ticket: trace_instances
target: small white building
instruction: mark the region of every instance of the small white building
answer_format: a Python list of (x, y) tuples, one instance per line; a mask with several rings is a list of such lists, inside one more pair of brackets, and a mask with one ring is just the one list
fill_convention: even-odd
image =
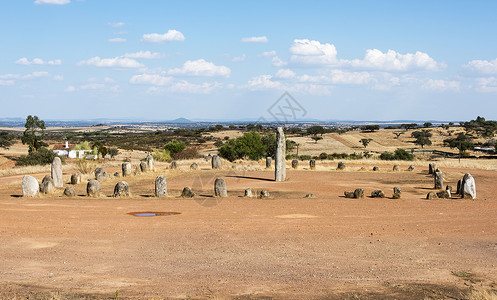
[(67, 141), (66, 140), (65, 144), (60, 144), (54, 145), (53, 150), (57, 155), (61, 156), (65, 156), (69, 158), (90, 158), (97, 159), (96, 155), (90, 157), (89, 154), (93, 151), (89, 150), (75, 150), (75, 145), (69, 145)]

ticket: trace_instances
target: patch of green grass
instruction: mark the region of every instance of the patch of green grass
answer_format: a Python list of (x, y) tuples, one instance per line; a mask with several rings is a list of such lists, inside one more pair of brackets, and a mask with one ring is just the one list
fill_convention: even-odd
[(480, 282), (481, 280), (480, 281), (477, 277), (476, 279), (476, 274), (463, 271), (452, 271), (451, 274), (462, 279), (466, 281), (468, 281), (472, 283)]

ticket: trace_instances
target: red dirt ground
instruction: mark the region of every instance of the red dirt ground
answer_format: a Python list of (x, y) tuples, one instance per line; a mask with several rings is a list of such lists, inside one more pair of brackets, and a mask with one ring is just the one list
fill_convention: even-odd
[[(426, 170), (411, 172), (323, 171), (287, 170), (287, 182), (273, 182), (273, 171), (244, 172), (203, 170), (187, 172), (165, 171), (170, 196), (165, 199), (152, 198), (155, 173), (128, 178), (133, 196), (127, 199), (109, 198), (118, 179), (110, 179), (102, 184), (103, 197), (85, 198), (85, 184), (76, 185), (77, 197), (47, 196), (36, 198), (22, 198), (19, 183), (0, 186), (0, 298), (38, 298), (56, 295), (62, 298), (106, 298), (117, 295), (124, 298), (235, 298), (246, 299), (267, 297), (300, 299), (321, 298), (341, 299), (346, 298), (463, 298), (469, 287), (480, 286), (495, 290), (497, 279), (497, 202), (494, 194), (497, 171), (471, 170), (477, 184), (478, 199), (424, 200), (425, 196), (434, 185)], [(402, 199), (347, 199), (342, 196), (344, 191), (362, 187), (369, 194), (375, 189), (383, 189), (389, 198), (395, 185), (403, 189)], [(222, 199), (211, 198), (213, 182), (216, 177), (225, 177), (230, 197)], [(267, 189), (271, 195), (270, 199), (241, 198), (246, 187), (256, 190)], [(181, 212), (177, 215), (154, 217), (135, 217), (127, 213), (139, 211)], [(444, 170), (452, 187), (467, 170)], [(199, 195), (193, 199), (177, 198), (184, 186), (191, 186)], [(315, 198), (303, 198), (306, 193), (313, 193)]]

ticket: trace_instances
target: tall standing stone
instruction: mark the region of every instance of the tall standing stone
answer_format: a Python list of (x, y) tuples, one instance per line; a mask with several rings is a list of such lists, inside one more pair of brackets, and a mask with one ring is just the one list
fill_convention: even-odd
[(222, 178), (218, 178), (215, 180), (214, 187), (214, 193), (216, 197), (227, 197), (227, 190), (225, 180)]
[(62, 168), (62, 163), (60, 158), (59, 157), (55, 157), (52, 163), (51, 168), (51, 177), (56, 188), (61, 188), (63, 187)]
[(99, 181), (102, 181), (106, 179), (107, 175), (106, 171), (102, 168), (100, 167), (95, 170), (95, 179)]
[(394, 187), (393, 190), (393, 199), (399, 199), (401, 198), (401, 194), (402, 192), (400, 187)]
[(272, 164), (272, 158), (270, 157), (266, 157), (266, 168), (271, 168)]
[(442, 189), (443, 187), (444, 181), (444, 177), (442, 172), (435, 172), (434, 177), (434, 188), (437, 189)]
[(219, 156), (218, 155), (214, 155), (213, 157), (212, 155), (211, 165), (212, 163), (212, 169), (220, 169), (222, 166), (221, 160)]
[(40, 187), (40, 192), (44, 194), (51, 194), (53, 193), (55, 189), (55, 185), (53, 180), (51, 176), (47, 175), (43, 178), (42, 182), (39, 187)]
[(140, 164), (140, 169), (142, 173), (146, 173), (149, 169), (148, 168), (148, 163), (145, 161), (141, 161)]
[(146, 158), (146, 161), (148, 170), (153, 171), (154, 169), (154, 160), (152, 155), (150, 154), (148, 154)]
[(34, 197), (38, 195), (39, 191), (39, 184), (37, 180), (33, 177), (29, 175), (25, 175), (22, 180), (22, 189), (23, 197)]
[(313, 159), (311, 159), (309, 163), (311, 171), (312, 169), (313, 171), (316, 167), (316, 161)]
[(130, 196), (130, 192), (128, 183), (124, 181), (120, 181), (115, 185), (113, 197), (128, 197)]
[(81, 182), (82, 176), (81, 171), (80, 173), (79, 171), (71, 175), (71, 184), (76, 185), (76, 184), (80, 184)]
[(430, 163), (429, 166), (429, 174), (434, 174), (437, 168), (435, 163)]
[(337, 170), (344, 170), (346, 167), (345, 163), (341, 162), (339, 162), (337, 168)]
[(286, 181), (286, 142), (284, 133), (282, 127), (278, 127), (276, 137), (276, 144), (275, 167), (275, 181)]
[(296, 159), (292, 160), (292, 167), (293, 169), (297, 169), (298, 167), (298, 161), (299, 160)]
[(475, 199), (476, 197), (476, 187), (474, 178), (468, 173), (466, 173), (463, 178), (461, 184), (461, 191), (462, 198), (468, 198)]
[(174, 161), (172, 163), (171, 161), (170, 169), (177, 169), (178, 168), (177, 163), (178, 162)]
[(92, 179), (94, 180), (90, 180), (87, 185), (87, 195), (91, 197), (98, 197), (100, 192), (100, 184), (98, 180)]
[(165, 176), (161, 175), (157, 176), (157, 177), (155, 181), (155, 196), (158, 197), (166, 197), (167, 195), (167, 184)]
[(456, 190), (456, 194), (460, 195), (461, 193), (461, 189), (462, 179), (460, 179), (459, 181), (458, 179)]
[(122, 176), (125, 177), (131, 176), (132, 170), (131, 163), (129, 162), (123, 162), (122, 165)]

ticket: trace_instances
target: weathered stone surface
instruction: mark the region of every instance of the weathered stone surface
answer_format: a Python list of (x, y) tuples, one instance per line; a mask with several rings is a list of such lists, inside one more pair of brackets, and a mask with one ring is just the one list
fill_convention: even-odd
[(446, 190), (450, 191), (452, 193), (453, 188), (451, 187), (453, 186), (447, 185), (446, 188)]
[(299, 162), (297, 161), (299, 160), (295, 159), (293, 161), (292, 159), (291, 165), (292, 163), (292, 168), (295, 169), (299, 168), (298, 167)]
[(51, 177), (53, 181), (54, 186), (57, 188), (61, 188), (63, 187), (62, 168), (62, 163), (60, 158), (59, 157), (55, 157), (52, 163), (51, 168)]
[(354, 198), (364, 198), (364, 189), (360, 188), (359, 188), (355, 190), (354, 193)]
[(286, 181), (286, 141), (284, 133), (282, 127), (278, 127), (276, 137), (276, 144), (275, 167), (275, 181)]
[(339, 170), (344, 170), (346, 167), (345, 163), (341, 162), (339, 162), (337, 168)]
[(269, 198), (270, 195), (268, 191), (266, 190), (261, 190), (259, 194), (259, 198), (263, 199), (264, 198)]
[(100, 193), (100, 184), (98, 180), (92, 179), (94, 180), (90, 180), (87, 185), (87, 195), (91, 197), (98, 197)]
[(197, 163), (193, 163), (190, 165), (190, 169), (195, 170), (199, 169), (198, 168), (198, 164)]
[(154, 169), (154, 160), (152, 155), (150, 154), (148, 154), (145, 161), (146, 161), (147, 165), (147, 169), (150, 171), (153, 171)]
[(212, 169), (218, 169), (222, 168), (222, 164), (221, 159), (218, 155), (213, 155), (211, 161)]
[(393, 167), (393, 171), (399, 171), (400, 169), (398, 165), (394, 165)]
[(270, 157), (266, 157), (266, 168), (271, 168), (272, 166), (272, 158)]
[(451, 197), (451, 192), (448, 190), (443, 190), (441, 191), (440, 191), (436, 193), (438, 198), (445, 199), (450, 199)]
[(444, 176), (442, 172), (435, 172), (434, 177), (434, 188), (437, 189), (441, 189), (443, 188), (444, 180)]
[(140, 164), (140, 171), (143, 173), (145, 173), (149, 171), (147, 162), (145, 161), (141, 161)]
[(131, 176), (132, 168), (131, 163), (129, 162), (123, 162), (122, 165), (122, 175), (123, 177), (127, 177)]
[(355, 195), (353, 191), (344, 191), (344, 196), (347, 198), (355, 198)]
[(429, 192), (427, 195), (426, 199), (430, 200), (433, 199), (438, 199), (438, 197), (437, 193), (432, 191), (433, 192)]
[(384, 192), (381, 190), (376, 190), (372, 192), (371, 195), (372, 198), (384, 198), (385, 196)]
[(23, 197), (34, 197), (38, 195), (39, 191), (39, 184), (37, 180), (33, 177), (29, 175), (24, 175), (22, 181), (22, 189)]
[(74, 184), (79, 184), (81, 183), (82, 175), (80, 172), (77, 172), (71, 175), (71, 184), (76, 185)]
[(186, 198), (192, 198), (196, 195), (195, 194), (192, 190), (191, 187), (184, 187), (183, 191), (182, 192), (181, 197)]
[(177, 163), (178, 162), (174, 161), (172, 163), (171, 161), (170, 169), (177, 169), (178, 168)]
[(130, 196), (130, 192), (128, 183), (124, 181), (119, 181), (115, 186), (113, 196), (116, 197), (128, 197)]
[(74, 187), (71, 185), (67, 185), (65, 189), (64, 190), (64, 196), (71, 197), (77, 196), (76, 195), (76, 193)]
[(166, 197), (167, 195), (167, 182), (165, 177), (166, 176), (160, 175), (156, 177), (155, 184), (155, 196), (158, 197)]
[(309, 193), (305, 195), (304, 198), (315, 198), (315, 196), (311, 193)]
[(414, 171), (415, 170), (415, 166), (414, 165), (410, 165), (408, 168), (408, 171)]
[(246, 190), (245, 188), (244, 197), (248, 197), (249, 198), (253, 197), (252, 189), (251, 188), (247, 188)]
[(429, 174), (434, 174), (437, 168), (435, 163), (430, 163), (429, 166)]
[(379, 167), (378, 166), (374, 166), (372, 170), (375, 171), (379, 171)]
[(402, 192), (400, 187), (394, 187), (393, 190), (393, 199), (400, 199), (401, 197)]
[(468, 198), (475, 199), (476, 197), (476, 186), (475, 181), (471, 174), (470, 173), (466, 173), (463, 178), (461, 184), (461, 192), (462, 198)]
[(316, 168), (316, 163), (315, 159), (311, 159), (309, 162), (310, 169), (313, 170)]
[(115, 172), (114, 175), (115, 178), (120, 178), (121, 176), (119, 172)]
[(227, 197), (227, 190), (225, 180), (222, 178), (218, 178), (215, 180), (214, 187), (214, 195), (217, 197)]
[(55, 191), (55, 187), (54, 182), (51, 176), (50, 175), (46, 175), (43, 179), (42, 182), (39, 187), (42, 194), (51, 194)]
[(94, 173), (95, 173), (95, 179), (99, 181), (102, 181), (106, 179), (107, 178), (107, 174), (105, 170), (102, 168), (100, 167), (96, 169)]
[(456, 190), (456, 194), (461, 195), (461, 189), (462, 179), (460, 179), (459, 181), (458, 179)]

